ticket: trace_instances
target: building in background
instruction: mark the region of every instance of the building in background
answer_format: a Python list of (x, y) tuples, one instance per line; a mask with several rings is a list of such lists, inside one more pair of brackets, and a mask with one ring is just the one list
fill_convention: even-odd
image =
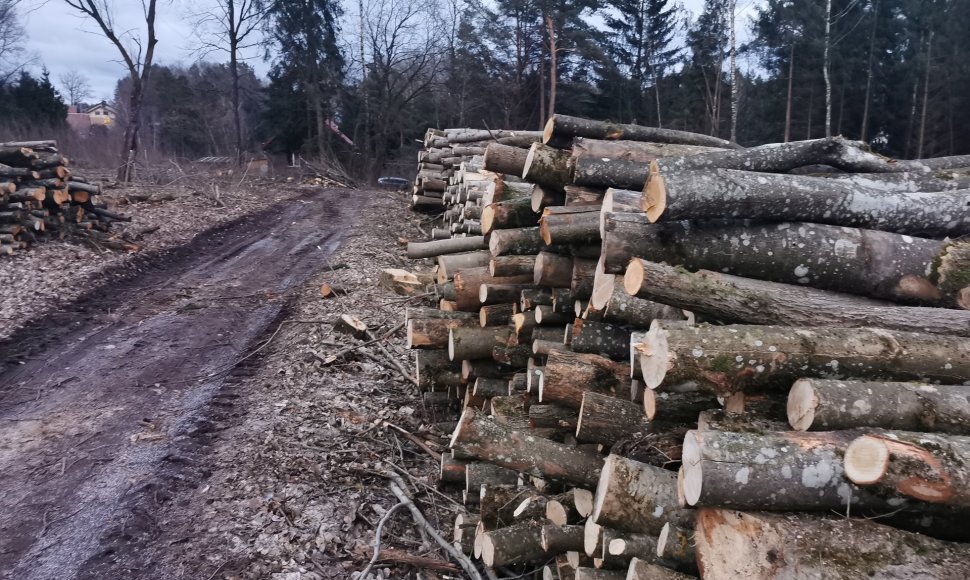
[(67, 121), (70, 127), (77, 133), (83, 136), (87, 136), (94, 127), (100, 128), (99, 130), (111, 129), (116, 122), (117, 117), (116, 112), (113, 106), (102, 100), (100, 103), (88, 106), (83, 104), (76, 106), (72, 106), (68, 107)]

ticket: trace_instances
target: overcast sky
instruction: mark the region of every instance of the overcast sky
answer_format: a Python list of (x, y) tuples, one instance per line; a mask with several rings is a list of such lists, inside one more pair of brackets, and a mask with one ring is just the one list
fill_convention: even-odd
[[(25, 48), (35, 59), (35, 70), (46, 65), (56, 86), (60, 86), (59, 78), (68, 71), (76, 70), (90, 81), (94, 95), (92, 100), (111, 100), (116, 82), (126, 71), (114, 46), (96, 31), (96, 25), (80, 17), (61, 0), (27, 0), (23, 23), (27, 36)], [(194, 52), (194, 23), (199, 19), (192, 14), (204, 9), (212, 0), (160, 0), (157, 19), (157, 36), (159, 40), (156, 49), (155, 62), (159, 64), (190, 64), (199, 58)], [(117, 30), (129, 30), (136, 35), (145, 29), (141, 4), (138, 0), (113, 0)], [(756, 7), (763, 0), (738, 0), (738, 26), (740, 41), (745, 41), (747, 24)], [(249, 56), (254, 57), (249, 61), (260, 75), (265, 75), (268, 65), (262, 61), (258, 49), (252, 49)], [(683, 0), (684, 6), (695, 15), (701, 10), (705, 0)], [(212, 54), (209, 60), (227, 60), (222, 54)], [(344, 8), (350, 13), (356, 8), (356, 3), (351, 2)], [(349, 14), (351, 22), (357, 21)]]

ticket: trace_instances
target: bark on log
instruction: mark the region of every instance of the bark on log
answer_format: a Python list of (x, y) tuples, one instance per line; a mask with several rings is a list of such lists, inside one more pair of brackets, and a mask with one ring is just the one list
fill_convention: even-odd
[(599, 525), (636, 532), (658, 534), (667, 521), (683, 526), (689, 524), (693, 517), (693, 511), (680, 508), (677, 498), (677, 475), (673, 472), (639, 462), (617, 455), (610, 455), (604, 464), (594, 497), (594, 506), (590, 518)]
[(519, 498), (529, 492), (525, 489), (519, 488), (514, 485), (489, 485), (482, 488), (479, 501), (480, 523), (479, 527), (483, 532), (497, 529), (515, 524), (513, 512)]
[(532, 287), (532, 284), (496, 283), (484, 283), (479, 286), (478, 298), (481, 305), (489, 305), (509, 303), (510, 304), (518, 300), (522, 290)]
[(852, 519), (793, 514), (745, 513), (727, 509), (703, 509), (698, 513), (696, 533), (698, 564), (706, 579), (715, 580), (795, 578), (839, 578), (848, 580), (922, 578), (970, 578), (970, 546), (936, 540), (922, 535), (894, 529), (869, 520)]
[(545, 288), (523, 290), (520, 296), (519, 305), (522, 311), (526, 311), (534, 309), (537, 305), (552, 305), (552, 295), (550, 290)]
[(541, 536), (542, 522), (526, 522), (484, 533), (482, 559), (486, 566), (493, 567), (543, 560), (546, 555), (541, 543)]
[(572, 183), (569, 167), (569, 153), (540, 143), (535, 143), (529, 148), (521, 177), (532, 183), (556, 189), (561, 189), (566, 185)]
[(694, 133), (629, 124), (618, 124), (556, 114), (549, 118), (543, 132), (543, 141), (547, 143), (553, 139), (562, 138), (583, 137), (595, 139), (643, 141), (659, 143), (670, 143), (706, 146), (721, 148), (741, 148), (736, 144), (714, 137)]
[(508, 387), (508, 381), (503, 379), (493, 379), (481, 377), (475, 380), (473, 390), (473, 394), (477, 397), (485, 398), (489, 399), (493, 397), (506, 397), (510, 394)]
[(948, 384), (961, 383), (970, 379), (970, 341), (959, 337), (892, 331), (874, 328), (845, 329), (841, 328), (796, 329), (776, 326), (728, 326), (666, 327), (662, 321), (656, 321), (645, 339), (640, 361), (645, 384), (650, 387), (694, 381), (704, 390), (724, 394), (755, 389), (788, 388), (797, 378), (856, 378), (910, 380), (933, 380)]
[(601, 238), (605, 237), (605, 220), (607, 215), (613, 213), (633, 213), (638, 214), (642, 213), (640, 206), (640, 201), (642, 196), (642, 192), (622, 189), (609, 188), (606, 193), (600, 211), (600, 230)]
[[(666, 241), (666, 238), (659, 238), (658, 234), (662, 231), (652, 224), (643, 213), (601, 213), (601, 260), (604, 274), (622, 274), (633, 257), (644, 257), (655, 259), (656, 248), (662, 248), (661, 240)], [(667, 225), (669, 229), (675, 225)]]
[(561, 205), (569, 206), (573, 207), (578, 206), (591, 206), (586, 209), (594, 211), (598, 205), (600, 208), (605, 197), (605, 188), (597, 188), (572, 185), (568, 185), (564, 187), (565, 193), (564, 201)]
[(486, 267), (468, 268), (460, 270), (454, 274), (454, 299), (457, 303), (460, 310), (477, 312), (481, 308), (480, 291), (482, 284), (492, 284), (496, 285), (507, 284), (521, 284), (531, 282), (531, 276), (492, 277)]
[(712, 394), (704, 392), (694, 392), (678, 393), (656, 390), (645, 389), (643, 396), (643, 412), (648, 421), (658, 421), (669, 424), (688, 423), (695, 423), (700, 412), (718, 407), (717, 399)]
[(553, 428), (566, 429), (574, 431), (578, 421), (578, 413), (576, 409), (556, 404), (547, 403), (545, 404), (534, 404), (529, 407), (529, 418), (530, 426), (534, 428)]
[(630, 563), (625, 580), (689, 580), (697, 577), (694, 575), (689, 575), (681, 573), (666, 567), (650, 563), (650, 561), (633, 558)]
[(460, 366), (450, 361), (446, 350), (420, 350), (415, 352), (415, 361), (416, 377), (419, 387), (422, 391), (433, 390), (445, 390), (449, 387), (456, 387), (461, 383)]
[(615, 559), (619, 558), (629, 560), (635, 557), (655, 561), (657, 548), (657, 537), (654, 535), (604, 528), (603, 551), (603, 560), (610, 558)]
[(553, 402), (576, 409), (581, 408), (583, 395), (587, 390), (619, 397), (629, 397), (629, 366), (597, 355), (566, 352), (550, 352), (539, 386), (539, 400), (544, 403)]
[(594, 392), (584, 392), (576, 430), (576, 440), (601, 444), (611, 446), (622, 439), (627, 438), (646, 429), (646, 423), (640, 406), (628, 400), (619, 399), (612, 396)]
[(833, 430), (866, 427), (970, 435), (970, 385), (935, 385), (916, 383), (891, 382), (842, 381), (819, 379), (800, 379), (794, 383), (788, 397), (787, 414), (791, 426), (798, 430)]
[(682, 528), (668, 522), (663, 526), (657, 539), (656, 550), (656, 557), (671, 567), (682, 572), (694, 575), (698, 574), (695, 546), (694, 533), (692, 528)]
[(553, 306), (541, 305), (534, 310), (534, 315), (537, 325), (542, 326), (550, 326), (557, 327), (558, 332), (557, 337), (560, 343), (564, 342), (563, 337), (564, 333), (561, 328), (572, 321), (572, 316), (556, 311)]
[(477, 268), (488, 266), (491, 256), (487, 251), (479, 251), (465, 253), (442, 255), (437, 258), (438, 270), (436, 277), (439, 284), (452, 279), (457, 271), (470, 268)]
[(445, 240), (438, 240), (427, 242), (409, 242), (407, 248), (407, 258), (412, 259), (427, 258), (439, 256), (445, 254), (451, 254), (478, 250), (487, 248), (484, 237), (478, 236), (479, 237), (456, 238)]
[(439, 481), (443, 483), (456, 483), (465, 484), (466, 480), (466, 468), (469, 462), (456, 458), (450, 453), (442, 453), (441, 456), (439, 474)]
[(514, 312), (514, 304), (505, 303), (507, 304), (495, 304), (482, 306), (479, 312), (479, 323), (481, 327), (492, 326), (501, 326), (508, 325)]
[(624, 580), (625, 576), (625, 573), (617, 570), (610, 570), (582, 567), (578, 567), (575, 572), (574, 580)]
[(895, 495), (955, 508), (966, 511), (970, 506), (970, 437), (953, 435), (891, 431), (886, 433), (866, 435), (855, 439), (846, 449), (843, 461), (846, 478), (870, 490), (891, 496)]
[(507, 388), (511, 394), (507, 396), (495, 396), (491, 398), (490, 403), (491, 414), (496, 422), (514, 430), (526, 430), (530, 429), (528, 410), (531, 403), (531, 396), (526, 393), (518, 393), (512, 392), (510, 384)]
[(488, 264), (490, 274), (494, 277), (519, 276), (526, 276), (534, 274), (537, 256), (525, 255), (514, 255), (512, 256), (501, 256), (492, 258)]
[(646, 187), (641, 206), (651, 220), (673, 221), (683, 219), (730, 218), (764, 219), (778, 221), (806, 222), (873, 229), (923, 237), (954, 237), (970, 232), (970, 216), (963, 210), (970, 195), (970, 190), (912, 193), (882, 190), (878, 188), (864, 189), (854, 185), (810, 176), (780, 175), (720, 169), (713, 171), (688, 171), (661, 173), (659, 177), (652, 177)]
[(502, 230), (496, 230), (489, 235), (488, 248), (493, 257), (515, 254), (529, 254), (534, 255), (545, 248), (545, 243), (542, 238), (538, 227), (523, 228)]
[(575, 257), (573, 261), (572, 275), (569, 287), (572, 299), (570, 311), (574, 310), (576, 300), (587, 300), (591, 297), (594, 287), (598, 261), (595, 259)]
[(518, 483), (519, 477), (516, 471), (488, 463), (470, 462), (465, 466), (465, 489), (469, 496), (474, 496), (474, 503), (479, 503), (482, 486), (496, 487), (501, 486), (508, 486), (515, 487)]
[[(539, 339), (532, 341), (532, 352), (536, 355), (547, 356), (554, 352), (562, 352), (569, 353), (570, 349), (569, 346), (564, 344), (560, 341), (554, 341)], [(540, 400), (542, 400), (542, 383), (540, 378)]]
[(597, 454), (581, 450), (504, 428), (473, 410), (465, 409), (449, 446), (479, 458), (530, 475), (586, 486), (594, 486), (604, 461)]
[(602, 312), (603, 321), (627, 325), (637, 328), (648, 328), (654, 319), (675, 320), (686, 320), (690, 318), (685, 314), (684, 309), (632, 296), (625, 290), (623, 278), (617, 277), (612, 280), (612, 284), (605, 283), (597, 286), (593, 293), (590, 302), (593, 308)]
[(599, 211), (587, 211), (581, 206), (577, 208), (546, 208), (539, 224), (540, 236), (546, 245), (575, 245), (598, 244), (600, 239)]
[(584, 527), (580, 525), (571, 525), (547, 524), (543, 526), (541, 533), (541, 544), (546, 553), (551, 554), (557, 554), (569, 551), (579, 551), (583, 549), (584, 533)]
[(538, 222), (540, 216), (532, 210), (530, 198), (517, 198), (511, 200), (496, 202), (485, 206), (482, 211), (481, 222), (482, 233), (488, 234), (497, 229), (509, 229), (535, 226)]
[(708, 318), (728, 323), (734, 322), (801, 327), (829, 326), (842, 327), (879, 327), (896, 330), (970, 337), (970, 311), (925, 307), (907, 307), (847, 294), (739, 277), (705, 270), (693, 273), (663, 264), (634, 259), (628, 268), (624, 281), (626, 291), (632, 295), (686, 309)]
[(533, 273), (533, 281), (536, 286), (542, 286), (552, 288), (570, 288), (573, 270), (573, 258), (549, 252), (541, 251), (535, 258)]
[(531, 206), (534, 212), (540, 213), (545, 207), (554, 206), (560, 206), (565, 204), (566, 196), (564, 192), (548, 187), (543, 187), (539, 185), (534, 185), (531, 198)]
[(483, 166), (485, 170), (494, 172), (500, 174), (506, 174), (518, 176), (522, 175), (528, 152), (526, 149), (504, 145), (497, 143), (490, 143), (484, 151)]
[[(949, 301), (934, 280), (940, 274), (934, 274), (952, 244), (882, 232), (800, 223), (784, 223), (758, 226), (739, 222), (722, 222), (700, 225), (681, 223), (660, 224), (644, 227), (631, 220), (630, 214), (613, 214), (607, 218), (607, 225), (626, 238), (622, 245), (614, 243), (610, 232), (604, 240), (605, 267), (608, 273), (623, 254), (695, 270), (704, 269), (750, 278), (899, 301), (909, 301), (933, 305)], [(730, 251), (712, 252), (711, 248), (724, 247), (726, 242)], [(951, 277), (955, 279), (966, 278), (965, 269), (964, 274)]]
[(740, 433), (760, 434), (773, 431), (788, 431), (788, 426), (785, 422), (772, 419), (759, 414), (748, 412), (739, 413), (724, 409), (710, 408), (699, 413), (696, 419), (698, 431), (716, 431)]
[(450, 360), (456, 361), (488, 358), (492, 356), (493, 348), (497, 346), (503, 346), (507, 343), (510, 332), (508, 328), (502, 327), (477, 328), (473, 327), (461, 327), (449, 330), (448, 354)]
[(448, 347), (450, 330), (454, 328), (479, 326), (475, 319), (421, 318), (413, 318), (407, 322), (406, 331), (406, 346), (410, 349), (444, 349)]
[(576, 319), (570, 330), (572, 336), (570, 344), (573, 352), (597, 354), (619, 361), (629, 360), (630, 332), (606, 323), (580, 319)]
[(574, 160), (578, 157), (583, 156), (603, 157), (646, 164), (658, 158), (667, 157), (676, 157), (718, 151), (718, 148), (667, 143), (654, 143), (641, 141), (623, 140), (606, 140), (578, 137), (573, 140), (571, 152)]
[(562, 526), (579, 523), (591, 513), (593, 501), (593, 494), (587, 490), (575, 488), (552, 499), (546, 503), (546, 518), (556, 525)]
[(642, 190), (646, 184), (649, 174), (649, 165), (642, 162), (599, 156), (583, 155), (573, 159), (574, 164), (573, 181), (577, 186)]

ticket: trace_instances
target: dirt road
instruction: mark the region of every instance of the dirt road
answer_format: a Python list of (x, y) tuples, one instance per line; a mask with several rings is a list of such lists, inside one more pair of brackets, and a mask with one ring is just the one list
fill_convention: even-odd
[[(0, 376), (0, 578), (33, 579), (97, 577), (97, 562), (154, 524), (146, 504), (166, 502), (176, 487), (204, 479), (205, 467), (193, 459), (192, 450), (221, 428), (233, 398), (232, 372), (261, 336), (272, 331), (290, 290), (329, 265), (326, 259), (339, 245), (357, 217), (363, 193), (343, 190), (308, 190), (300, 197), (200, 238), (171, 258), (134, 280), (101, 291), (84, 308), (45, 320), (4, 346), (0, 358), (8, 367)], [(31, 355), (11, 364), (26, 348)]]

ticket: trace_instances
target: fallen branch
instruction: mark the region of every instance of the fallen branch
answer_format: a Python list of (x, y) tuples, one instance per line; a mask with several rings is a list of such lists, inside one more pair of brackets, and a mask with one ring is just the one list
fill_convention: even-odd
[(417, 437), (404, 429), (391, 423), (384, 421), (382, 426), (391, 428), (397, 431), (406, 437), (410, 441), (419, 447), (431, 456), (435, 461), (440, 462), (441, 460), (441, 454), (435, 451)]
[(383, 516), (377, 525), (373, 547), (373, 555), (367, 566), (364, 569), (357, 577), (359, 579), (365, 579), (374, 565), (377, 561), (381, 553), (381, 538), (383, 527), (397, 509), (406, 505), (403, 501), (390, 508)]

